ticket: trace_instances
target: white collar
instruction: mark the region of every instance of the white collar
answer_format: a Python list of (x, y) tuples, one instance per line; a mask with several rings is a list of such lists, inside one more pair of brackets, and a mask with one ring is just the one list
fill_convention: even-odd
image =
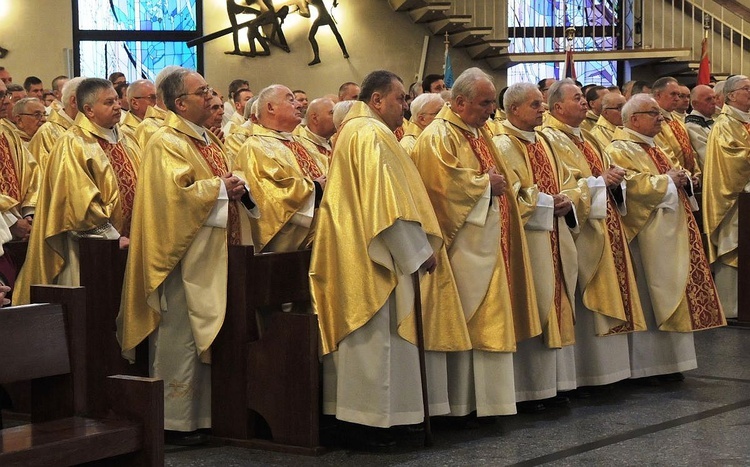
[(527, 131), (519, 129), (508, 120), (503, 121), (503, 125), (517, 132), (521, 138), (528, 142), (532, 143), (536, 143), (536, 132), (532, 130), (533, 131)]
[(90, 122), (94, 127), (98, 129), (107, 141), (112, 144), (117, 144), (119, 140), (119, 134), (117, 130), (117, 126), (110, 129), (102, 127), (90, 120)]
[(750, 112), (744, 112), (739, 109), (735, 107), (730, 105), (738, 114), (743, 122), (750, 122)]
[(656, 146), (653, 137), (651, 137), (638, 133), (638, 132), (624, 126), (624, 130), (630, 134), (640, 139), (651, 147), (652, 147)]
[(208, 145), (212, 144), (207, 134), (207, 130), (204, 127), (197, 125), (181, 116), (180, 116), (187, 125), (194, 131), (196, 136), (203, 139), (203, 141)]

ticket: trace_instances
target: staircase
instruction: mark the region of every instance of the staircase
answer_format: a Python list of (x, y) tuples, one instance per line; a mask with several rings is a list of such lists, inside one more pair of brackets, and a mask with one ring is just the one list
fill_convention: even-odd
[[(658, 69), (650, 74), (663, 75), (695, 75), (700, 58), (704, 18), (711, 33), (709, 39), (713, 74), (719, 76), (731, 73), (748, 73), (746, 66), (750, 67), (750, 24), (747, 20), (750, 11), (735, 0), (621, 0), (629, 10), (620, 14), (626, 24), (612, 24), (610, 36), (616, 38), (608, 49), (593, 51), (576, 51), (576, 61), (627, 60), (632, 71), (640, 67)], [(394, 10), (408, 14), (415, 23), (424, 25), (432, 34), (443, 37), (447, 32), (452, 48), (463, 48), (472, 59), (484, 61), (491, 69), (500, 70), (522, 63), (561, 62), (565, 60), (564, 45), (565, 28), (548, 26), (522, 27), (508, 24), (508, 0), (465, 0), (443, 1), (421, 0), (388, 0)], [(600, 27), (576, 27), (576, 37), (593, 35)], [(512, 46), (513, 39), (523, 38), (537, 50), (508, 50), (514, 47), (520, 49), (518, 41)], [(545, 50), (537, 44), (551, 38), (555, 50)]]

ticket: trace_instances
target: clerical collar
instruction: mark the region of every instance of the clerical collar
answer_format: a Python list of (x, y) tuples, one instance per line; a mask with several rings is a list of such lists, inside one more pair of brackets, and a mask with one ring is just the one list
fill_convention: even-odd
[(734, 111), (736, 111), (739, 116), (741, 117), (740, 120), (747, 123), (750, 122), (750, 112), (745, 112), (735, 107), (730, 105)]
[(241, 126), (245, 128), (252, 128), (253, 122), (253, 121), (249, 119), (245, 121)]
[(116, 126), (110, 129), (102, 127), (90, 120), (90, 122), (98, 131), (103, 138), (112, 144), (117, 144), (119, 140), (119, 135)]
[(207, 130), (203, 127), (196, 124), (180, 116), (183, 120), (195, 133), (198, 137), (204, 141), (207, 145), (211, 145), (211, 141), (207, 134)]
[(624, 130), (630, 134), (641, 140), (645, 143), (649, 145), (650, 147), (654, 147), (655, 145), (654, 139), (655, 138), (644, 135), (624, 126)]
[(531, 143), (536, 143), (536, 132), (532, 130), (533, 131), (527, 131), (519, 129), (508, 120), (503, 121), (503, 125), (518, 133), (519, 137), (524, 140)]
[(315, 133), (307, 127), (306, 126), (307, 132), (310, 136), (311, 139), (317, 144), (323, 146), (327, 146), (331, 143), (325, 138)]
[(571, 133), (575, 136), (580, 139), (582, 139), (582, 136), (580, 127), (573, 127), (569, 125), (565, 124), (561, 122), (564, 127)]
[[(277, 133), (283, 138), (288, 141), (294, 141), (294, 137), (293, 133), (289, 132), (286, 132), (278, 131), (275, 133)], [(274, 131), (276, 130), (271, 130)]]

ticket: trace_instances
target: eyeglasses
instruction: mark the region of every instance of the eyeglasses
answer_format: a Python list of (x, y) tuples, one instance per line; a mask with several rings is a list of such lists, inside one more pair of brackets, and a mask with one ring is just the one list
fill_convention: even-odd
[(646, 114), (650, 116), (655, 118), (662, 114), (660, 113), (662, 112), (655, 110), (651, 110), (653, 111), (643, 111), (633, 112), (633, 115), (640, 114)]
[(621, 106), (611, 107), (606, 107), (602, 109), (604, 110), (622, 110), (623, 106), (624, 105), (619, 105)]
[(32, 116), (34, 119), (39, 120), (44, 117), (46, 117), (46, 113), (42, 112), (35, 112), (33, 113), (20, 113), (17, 115)]
[(10, 98), (11, 96), (11, 94), (7, 92), (3, 91), (0, 91), (0, 101), (4, 100), (6, 98)]
[(750, 92), (750, 87), (746, 87), (748, 86), (744, 87), (738, 88), (732, 91), (733, 92), (739, 91), (743, 91)]
[(208, 87), (202, 87), (191, 93), (184, 93), (177, 96), (179, 98), (190, 95), (194, 95), (200, 97), (206, 98), (209, 97), (215, 92), (213, 88), (206, 86)]
[(158, 97), (154, 94), (151, 94), (151, 95), (133, 97), (133, 99), (147, 99), (151, 101), (155, 101), (157, 98)]

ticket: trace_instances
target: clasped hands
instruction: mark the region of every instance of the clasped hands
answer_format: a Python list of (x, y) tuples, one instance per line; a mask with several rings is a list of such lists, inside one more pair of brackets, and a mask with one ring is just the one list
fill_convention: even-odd
[(243, 180), (229, 172), (228, 172), (220, 177), (226, 188), (227, 194), (230, 200), (235, 201), (241, 199), (245, 192), (245, 184)]
[(608, 169), (604, 171), (603, 175), (607, 188), (613, 189), (620, 185), (624, 179), (626, 172), (623, 168), (618, 167), (614, 165), (610, 165)]
[(691, 176), (690, 172), (684, 169), (673, 169), (668, 170), (667, 174), (673, 181), (677, 187), (686, 187), (690, 182), (695, 189), (700, 188), (700, 179), (697, 175), (695, 176)]

